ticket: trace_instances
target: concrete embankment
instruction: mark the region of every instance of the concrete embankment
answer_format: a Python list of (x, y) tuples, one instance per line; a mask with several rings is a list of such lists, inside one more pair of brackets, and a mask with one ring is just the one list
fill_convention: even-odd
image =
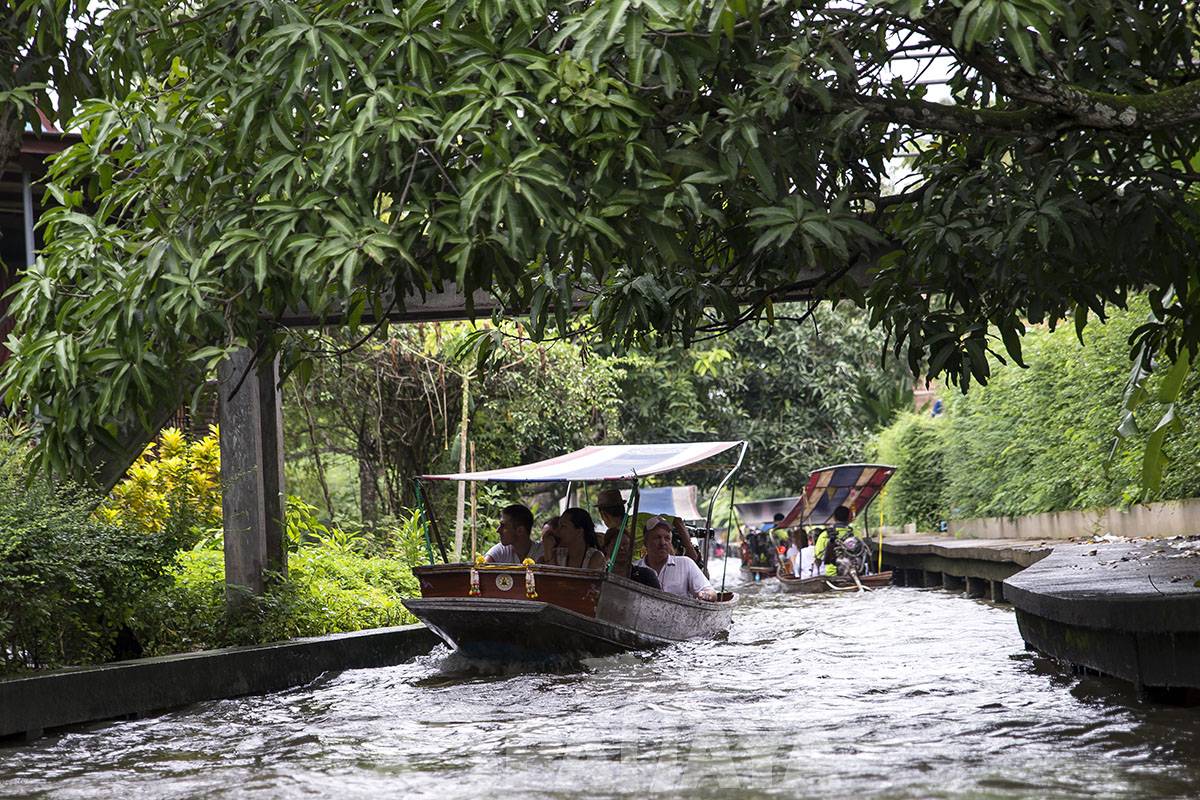
[(153, 713), (197, 702), (271, 692), (309, 683), (324, 673), (397, 664), (430, 651), (440, 640), (422, 624), (300, 639), (260, 646), (229, 648), (46, 672), (0, 681), (0, 737), (23, 736), (33, 738), (52, 728)]
[(1021, 634), (1030, 647), (1074, 666), (1129, 681), (1147, 694), (1172, 700), (1179, 691), (1200, 689), (1200, 542), (1187, 538), (1086, 543), (1004, 540), (962, 540), (927, 537), (896, 537), (884, 543), (884, 563), (894, 568), (899, 585), (935, 586), (1013, 604)]

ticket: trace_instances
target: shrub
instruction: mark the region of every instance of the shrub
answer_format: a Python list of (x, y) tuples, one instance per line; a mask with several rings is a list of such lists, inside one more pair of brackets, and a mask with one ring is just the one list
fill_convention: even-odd
[(136, 649), (121, 653), (115, 646), (126, 626), (136, 626), (148, 598), (171, 582), (166, 573), (182, 540), (179, 528), (167, 527), (151, 534), (99, 518), (91, 512), (99, 499), (77, 487), (65, 484), (55, 488), (43, 482), (30, 482), (25, 449), (8, 441), (0, 442), (0, 673), (109, 660), (118, 655), (136, 655)]
[(222, 515), (221, 498), (219, 433), (214, 425), (205, 437), (190, 443), (180, 430), (173, 428), (163, 429), (156, 442), (149, 444), (96, 513), (112, 524), (132, 526), (148, 532), (160, 532), (171, 526), (195, 528), (198, 534), (221, 526)]
[[(940, 511), (923, 519), (1006, 516), (1124, 504), (1143, 498), (1139, 479), (1146, 432), (1123, 441), (1113, 454), (1113, 443), (1130, 366), (1128, 344), (1130, 334), (1145, 320), (1148, 308), (1143, 301), (1124, 311), (1114, 312), (1106, 324), (1088, 326), (1086, 344), (1079, 344), (1072, 325), (1053, 331), (1031, 328), (1023, 339), (1026, 369), (996, 364), (991, 382), (964, 395), (950, 393), (941, 432), (942, 462), (936, 463), (909, 448), (925, 446), (907, 441), (913, 423), (907, 414), (876, 436), (875, 446), (881, 460), (892, 460), (901, 466), (889, 487), (889, 507), (902, 502), (915, 469), (928, 475), (927, 483), (945, 482)], [(1200, 376), (1193, 374), (1188, 380), (1175, 411), (1186, 427), (1168, 437), (1164, 450), (1170, 462), (1158, 493), (1146, 501), (1195, 497), (1200, 491)], [(1162, 406), (1150, 400), (1138, 412), (1151, 427), (1163, 412)], [(1153, 397), (1157, 381), (1151, 378), (1147, 389)]]
[(883, 498), (883, 512), (886, 524), (899, 525), (915, 522), (920, 530), (933, 530), (946, 516), (946, 472), (945, 467), (946, 425), (943, 417), (933, 418), (926, 414), (905, 412), (898, 415), (893, 423), (875, 438), (873, 456), (875, 460), (895, 466), (897, 470), (887, 486)]
[(343, 529), (324, 525), (317, 519), (314, 506), (289, 497), (287, 527), (290, 542), (287, 581), (276, 581), (261, 597), (249, 598), (241, 613), (232, 618), (226, 615), (223, 553), (208, 541), (178, 555), (170, 581), (153, 605), (158, 612), (137, 631), (150, 652), (158, 654), (229, 645), (258, 643), (416, 622), (403, 606), (400, 598), (420, 593), (409, 566), (424, 548), (412, 516), (406, 516), (397, 525), (376, 529)]

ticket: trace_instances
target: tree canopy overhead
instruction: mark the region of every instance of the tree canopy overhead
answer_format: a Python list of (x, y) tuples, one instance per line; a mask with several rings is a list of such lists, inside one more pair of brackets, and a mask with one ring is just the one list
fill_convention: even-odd
[[(646, 338), (691, 340), (774, 314), (775, 302), (799, 295), (852, 298), (866, 306), (913, 368), (960, 383), (986, 380), (993, 333), (1019, 362), (1022, 320), (1086, 319), (1148, 287), (1174, 286), (1180, 302), (1144, 333), (1156, 346), (1196, 342), (1192, 266), (1200, 76), (1197, 5), (1170, 0), (785, 0), (593, 0), (414, 0), (131, 0), (112, 7), (91, 44), (107, 96), (86, 104), (76, 122), (85, 140), (56, 160), (50, 191), (63, 207), (47, 217), (48, 247), (13, 304), (20, 326), (4, 388), (53, 423), (41, 443), (50, 462), (67, 467), (123, 413), (151, 406), (186, 366), (212, 366), (230, 346), (257, 341), (293, 309), (349, 317), (389, 311), (398, 297), (447, 285), (493, 292), (506, 309), (526, 315), (534, 337), (569, 329), (580, 296), (595, 330), (620, 345)], [(949, 87), (949, 98), (931, 99), (930, 76)]]

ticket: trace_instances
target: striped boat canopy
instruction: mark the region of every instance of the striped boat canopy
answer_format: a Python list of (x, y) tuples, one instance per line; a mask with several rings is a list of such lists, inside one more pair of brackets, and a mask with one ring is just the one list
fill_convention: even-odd
[(895, 467), (885, 465), (865, 464), (846, 464), (819, 469), (810, 475), (804, 492), (779, 525), (785, 527), (798, 524), (823, 525), (833, 524), (834, 509), (843, 505), (849, 508), (853, 519), (862, 515), (893, 474)]
[(772, 522), (775, 514), (778, 513), (786, 515), (797, 503), (799, 497), (787, 497), (737, 503), (735, 505), (740, 521), (746, 525), (758, 525), (765, 523)]
[(527, 465), (486, 471), (420, 476), (424, 479), (499, 482), (607, 481), (630, 480), (680, 469), (713, 457), (735, 448), (745, 448), (745, 443), (741, 441), (670, 443), (589, 446), (575, 452)]

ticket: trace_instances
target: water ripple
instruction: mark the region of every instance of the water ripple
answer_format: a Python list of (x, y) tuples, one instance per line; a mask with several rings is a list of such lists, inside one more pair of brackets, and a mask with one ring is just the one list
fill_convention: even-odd
[(1096, 678), (1078, 679), (1024, 650), (1010, 611), (939, 592), (889, 589), (863, 595), (781, 596), (767, 587), (746, 596), (727, 640), (688, 643), (650, 654), (630, 654), (535, 672), (467, 662), (443, 649), (394, 668), (345, 672), (275, 695), (207, 703), (149, 719), (90, 727), (28, 745), (0, 749), (0, 798), (292, 798), (314, 796), (475, 798), (500, 791), (533, 797), (744, 798), (756, 797), (969, 798), (1195, 797), (1200, 794), (1200, 722), (1192, 711), (1140, 704), (1126, 687)]

